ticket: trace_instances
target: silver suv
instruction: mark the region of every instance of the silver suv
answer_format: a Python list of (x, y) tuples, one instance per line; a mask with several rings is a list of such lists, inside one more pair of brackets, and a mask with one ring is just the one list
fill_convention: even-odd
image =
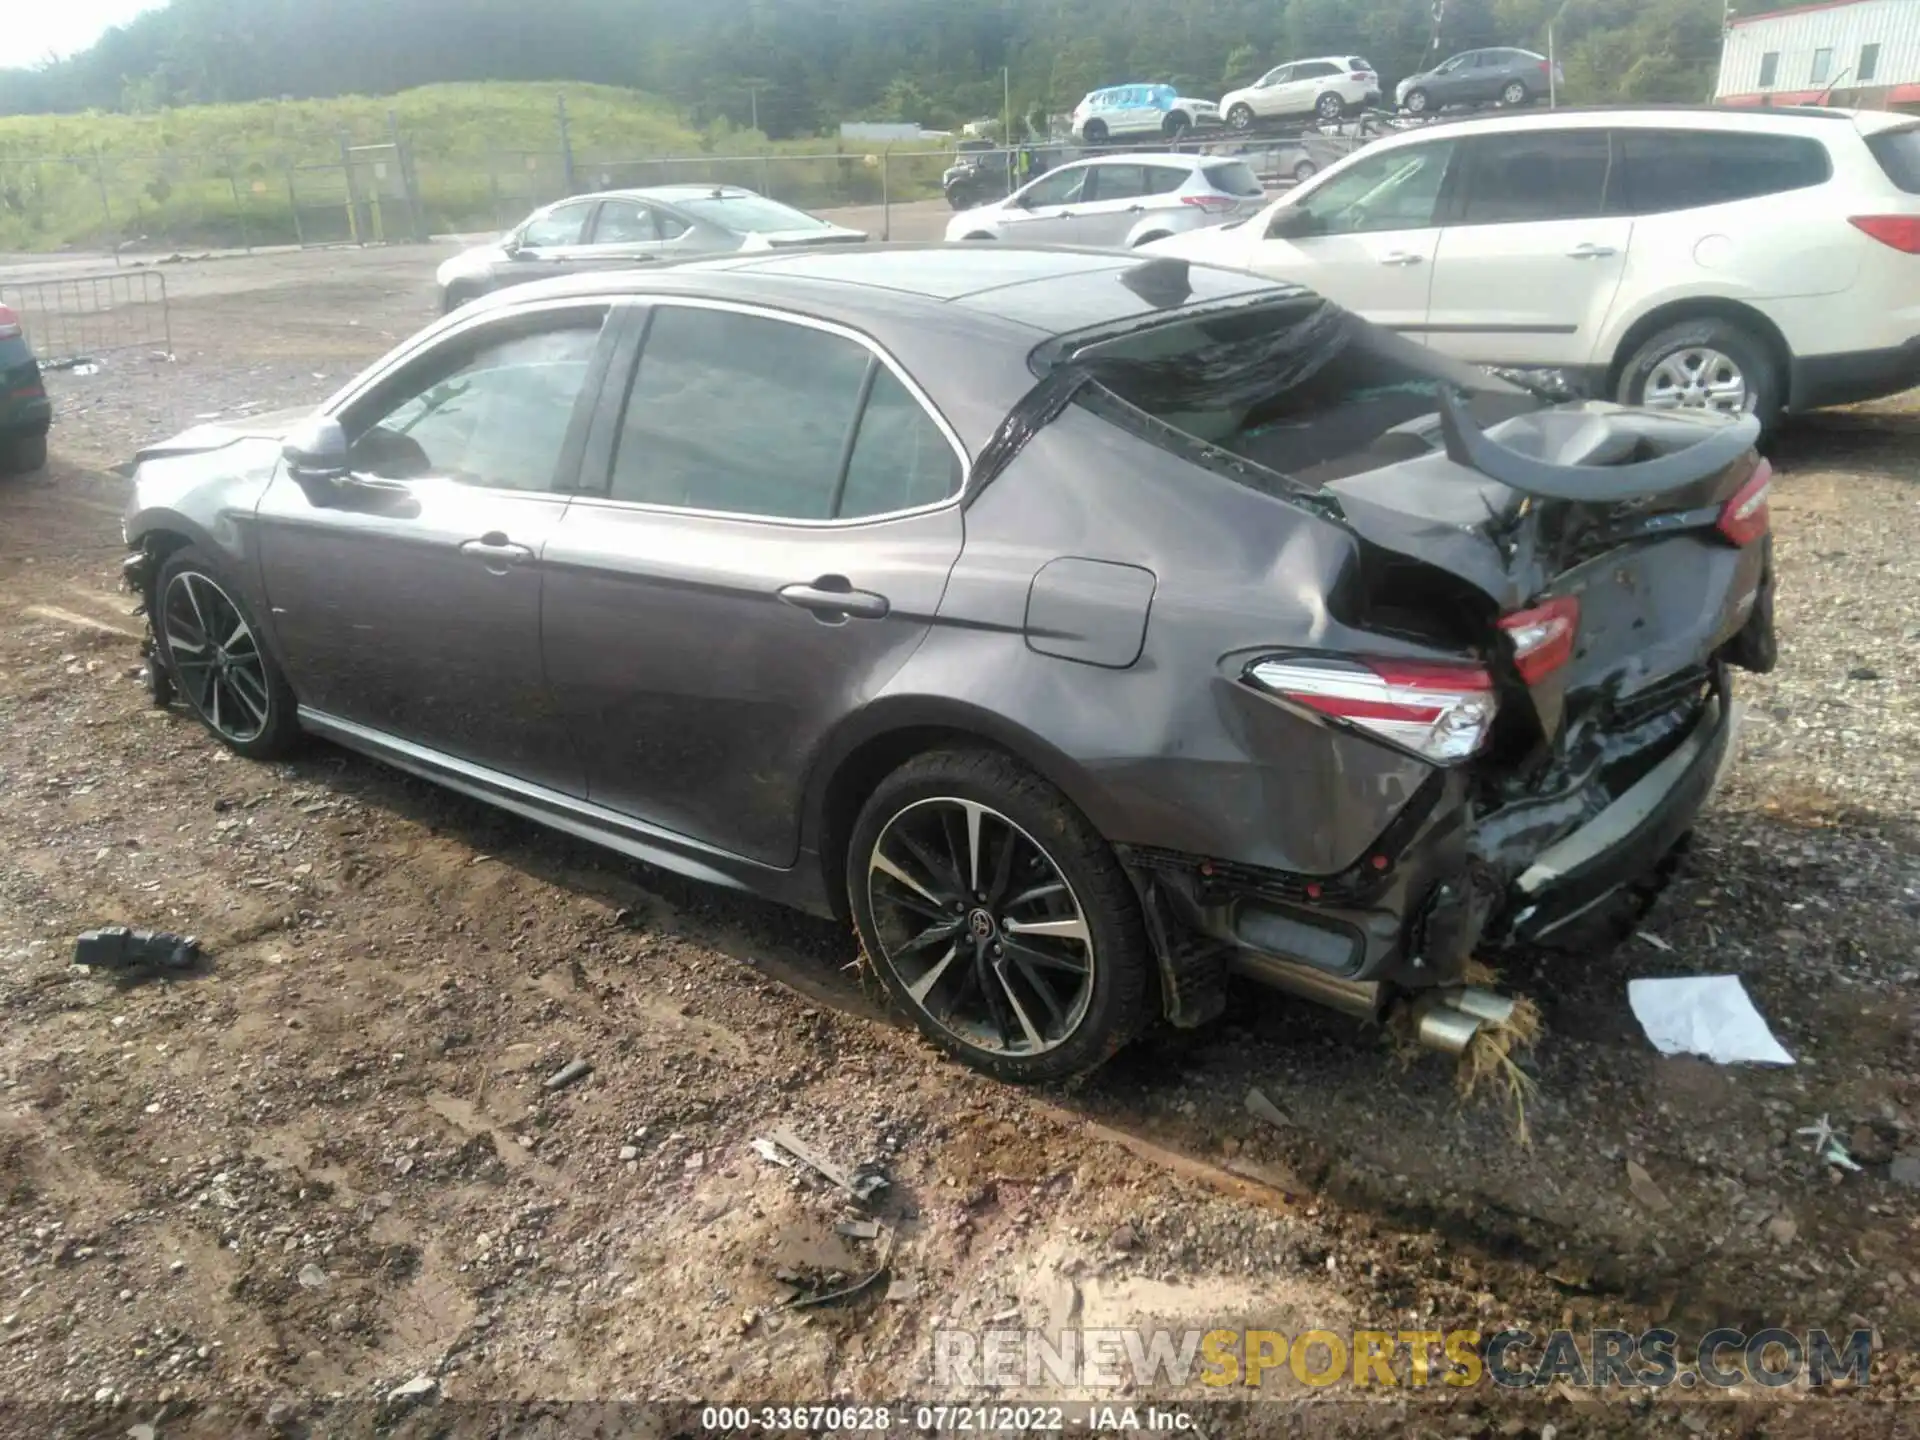
[(947, 241), (1017, 241), (1023, 244), (1063, 244), (1127, 248), (1252, 215), (1266, 204), (1263, 189), (1253, 170), (1242, 160), (1215, 156), (1155, 153), (1084, 160), (1049, 172), (1004, 199), (956, 215), (947, 226)]

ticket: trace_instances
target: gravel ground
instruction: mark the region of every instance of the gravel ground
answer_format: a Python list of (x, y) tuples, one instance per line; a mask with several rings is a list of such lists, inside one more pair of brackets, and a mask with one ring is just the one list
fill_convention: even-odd
[[(1550, 1029), (1527, 1063), (1540, 1085), (1522, 1147), (1501, 1104), (1458, 1100), (1448, 1066), (1338, 1017), (1249, 989), (1221, 1026), (1148, 1041), (1075, 1090), (1015, 1092), (940, 1061), (859, 982), (850, 938), (830, 927), (649, 872), (321, 745), (284, 766), (232, 760), (184, 717), (147, 705), (118, 573), (119, 464), (138, 443), (205, 418), (317, 399), (432, 314), (429, 253), (394, 251), (243, 258), (172, 267), (174, 361), (112, 356), (97, 375), (51, 377), (60, 419), (50, 471), (0, 488), (0, 961), (0, 1342), (13, 1400), (83, 1402), (102, 1435), (160, 1415), (167, 1433), (225, 1433), (343, 1401), (384, 1422), (467, 1399), (826, 1400), (930, 1395), (931, 1334), (942, 1325), (1456, 1328), (1867, 1326), (1884, 1341), (1869, 1394), (1912, 1393), (1920, 1290), (1920, 1026), (1915, 1013), (1920, 610), (1920, 407), (1902, 401), (1804, 422), (1781, 440), (1775, 496), (1783, 656), (1777, 675), (1744, 684), (1751, 715), (1741, 758), (1643, 936), (1611, 955), (1510, 962), (1503, 980), (1539, 1000)], [(1699, 1405), (1684, 1393), (1597, 1405), (1565, 1391), (1521, 1401), (1483, 1391), (1366, 1406), (1258, 1407), (1212, 1433), (1695, 1434), (1894, 1433), (1886, 1406)], [(1732, 1070), (1652, 1054), (1624, 1002), (1628, 975), (1739, 974), (1798, 1066)], [(747, 1143), (785, 1125), (847, 1164), (878, 1162), (893, 1182), (874, 1211), (894, 1235), (889, 1278), (839, 1307), (785, 1308), (794, 1288), (877, 1270), (880, 1244), (835, 1230), (858, 1210), (819, 1179), (763, 1161)], [(197, 933), (214, 956), (201, 974), (122, 985), (67, 964), (76, 932), (114, 921)], [(1848, 1173), (1815, 1159), (1796, 1132), (1826, 1116), (1862, 1168)], [(1283, 1127), (1247, 1113), (1251, 1085), (1280, 1105)], [(575, 1056), (593, 1073), (557, 1091), (543, 1082)]]

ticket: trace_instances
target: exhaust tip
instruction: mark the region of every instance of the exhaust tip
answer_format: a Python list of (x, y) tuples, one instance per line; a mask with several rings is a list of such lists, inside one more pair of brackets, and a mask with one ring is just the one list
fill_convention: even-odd
[(1415, 1032), (1417, 1040), (1427, 1048), (1455, 1056), (1464, 1054), (1481, 1027), (1481, 1020), (1451, 1007), (1442, 1000), (1425, 1007), (1417, 1017)]

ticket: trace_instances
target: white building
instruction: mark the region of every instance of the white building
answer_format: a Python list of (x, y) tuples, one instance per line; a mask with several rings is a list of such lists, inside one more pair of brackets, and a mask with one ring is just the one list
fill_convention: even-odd
[(1778, 105), (1825, 103), (1862, 108), (1920, 109), (1920, 0), (1828, 0), (1730, 21), (1725, 37), (1715, 99), (1725, 104)]

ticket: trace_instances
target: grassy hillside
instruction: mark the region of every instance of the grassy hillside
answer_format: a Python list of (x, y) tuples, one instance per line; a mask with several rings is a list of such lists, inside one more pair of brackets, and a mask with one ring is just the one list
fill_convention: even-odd
[[(387, 150), (360, 151), (351, 162), (356, 215), (340, 145), (379, 146), (397, 130), (408, 145), (423, 227), (432, 232), (494, 228), (567, 191), (556, 100), (564, 92), (576, 188), (680, 180), (723, 180), (750, 185), (804, 206), (879, 199), (878, 167), (832, 157), (830, 140), (773, 144), (751, 131), (691, 129), (667, 103), (641, 92), (583, 84), (477, 83), (427, 86), (394, 95), (174, 108), (145, 115), (0, 116), (0, 250), (51, 250), (141, 239), (150, 244), (229, 244), (400, 237), (413, 226), (401, 169)], [(900, 190), (925, 194), (929, 161), (891, 175)], [(781, 158), (766, 163), (728, 158), (773, 152)]]

